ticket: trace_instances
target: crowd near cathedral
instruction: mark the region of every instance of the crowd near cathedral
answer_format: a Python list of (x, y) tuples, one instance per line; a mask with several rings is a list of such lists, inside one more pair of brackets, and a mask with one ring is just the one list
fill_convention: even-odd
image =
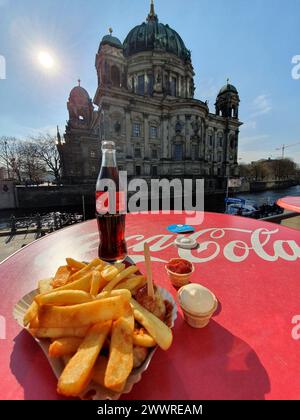
[(238, 153), (239, 129), (242, 124), (239, 119), (239, 108), (240, 98), (237, 90), (229, 81), (220, 90), (217, 96), (214, 109), (210, 111), (208, 102), (194, 98), (195, 89), (194, 76), (191, 53), (178, 33), (167, 24), (161, 23), (156, 13), (153, 1), (151, 1), (150, 11), (145, 22), (131, 29), (123, 42), (113, 35), (112, 29), (102, 39), (96, 55), (97, 89), (93, 99), (80, 83), (71, 90), (67, 105), (69, 116), (63, 139), (59, 139), (59, 149), (62, 160), (64, 181), (69, 184), (88, 183), (95, 183), (101, 163), (101, 140), (113, 140), (116, 144), (119, 169), (127, 171), (128, 177), (159, 178), (204, 178), (208, 190), (225, 190), (228, 177), (238, 175)]

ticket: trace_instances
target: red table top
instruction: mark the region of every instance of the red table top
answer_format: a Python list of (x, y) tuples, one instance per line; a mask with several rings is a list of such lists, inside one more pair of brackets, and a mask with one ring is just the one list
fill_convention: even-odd
[(300, 197), (292, 196), (288, 196), (282, 198), (277, 201), (277, 205), (287, 210), (298, 212), (300, 213)]
[[(219, 309), (210, 324), (203, 330), (192, 329), (183, 321), (181, 309), (175, 324), (173, 345), (169, 351), (158, 350), (142, 379), (124, 399), (298, 399), (300, 395), (300, 341), (300, 328), (292, 323), (295, 316), (300, 314), (299, 298), (300, 294), (300, 235), (298, 231), (275, 225), (241, 217), (209, 213), (205, 213), (204, 221), (193, 235), (201, 245), (194, 251), (179, 250), (172, 244), (176, 236), (166, 230), (167, 225), (184, 222), (184, 215), (127, 215), (127, 233), (129, 253), (144, 273), (143, 252), (143, 242), (149, 243), (153, 260), (154, 279), (160, 285), (168, 289), (176, 299), (176, 290), (171, 286), (164, 268), (165, 262), (178, 255), (189, 259), (194, 262), (196, 268), (192, 280), (210, 288), (220, 300)], [(6, 340), (1, 340), (0, 365), (1, 378), (0, 399), (57, 399), (55, 378), (41, 350), (28, 333), (20, 328), (12, 317), (12, 308), (21, 297), (36, 287), (38, 279), (51, 276), (59, 265), (64, 264), (64, 259), (71, 256), (79, 260), (89, 260), (97, 255), (98, 235), (95, 221), (90, 221), (55, 233), (33, 243), (12, 256), (0, 265), (0, 282), (1, 294), (0, 313), (6, 320)]]

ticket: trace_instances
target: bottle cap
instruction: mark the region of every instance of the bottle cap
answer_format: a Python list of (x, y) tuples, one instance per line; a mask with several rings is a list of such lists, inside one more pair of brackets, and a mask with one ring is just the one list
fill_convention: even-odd
[(197, 247), (198, 245), (197, 241), (194, 239), (181, 235), (176, 238), (175, 243), (176, 246), (183, 249), (193, 249)]
[(174, 224), (176, 225), (171, 225), (167, 227), (167, 231), (168, 230), (173, 233), (179, 233), (177, 234), (184, 233), (188, 233), (193, 232), (196, 230), (192, 226), (180, 224)]

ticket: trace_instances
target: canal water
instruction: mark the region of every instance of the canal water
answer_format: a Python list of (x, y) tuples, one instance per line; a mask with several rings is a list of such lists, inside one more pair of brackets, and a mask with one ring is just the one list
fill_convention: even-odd
[[(234, 195), (234, 197), (248, 200), (254, 203), (255, 205), (260, 206), (264, 204), (272, 204), (282, 197), (289, 196), (300, 196), (300, 185), (285, 189), (275, 190), (270, 190), (261, 192), (249, 193), (243, 193)], [(215, 212), (224, 213), (225, 209), (225, 195), (220, 195), (218, 196), (212, 196), (206, 197), (205, 202), (205, 210), (208, 211)]]

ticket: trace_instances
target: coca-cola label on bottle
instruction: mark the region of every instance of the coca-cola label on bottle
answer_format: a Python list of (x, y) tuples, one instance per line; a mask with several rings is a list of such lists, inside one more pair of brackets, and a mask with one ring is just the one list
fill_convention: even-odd
[(109, 213), (112, 214), (119, 213), (123, 213), (126, 211), (125, 196), (125, 192), (121, 191), (113, 193), (115, 197), (114, 203), (110, 203), (110, 195), (109, 191), (103, 192), (96, 191), (96, 210), (98, 214), (105, 214)]

